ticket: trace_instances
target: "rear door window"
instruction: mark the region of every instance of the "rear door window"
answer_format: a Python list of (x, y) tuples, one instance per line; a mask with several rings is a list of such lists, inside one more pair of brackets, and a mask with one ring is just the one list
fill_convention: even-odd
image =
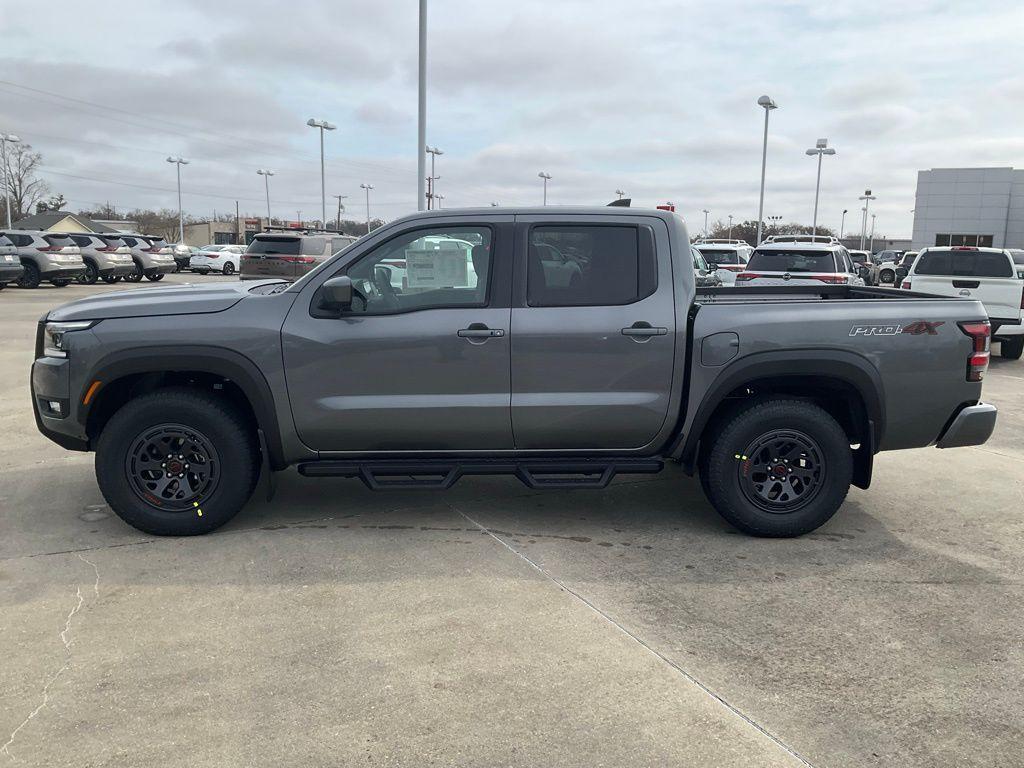
[(324, 256), (326, 245), (326, 239), (321, 237), (309, 237), (301, 239), (301, 251), (303, 255)]
[(963, 277), (1014, 277), (1014, 270), (1009, 259), (1004, 253), (964, 250), (936, 250), (927, 252), (918, 257), (914, 270), (917, 275), (933, 275)]
[(280, 236), (270, 236), (268, 237), (258, 237), (252, 241), (247, 250), (248, 254), (287, 255), (300, 255), (300, 239), (296, 237)]
[(755, 250), (747, 265), (748, 271), (782, 272), (829, 273), (836, 272), (836, 263), (831, 251), (789, 249), (787, 250)]
[(91, 237), (87, 235), (72, 235), (70, 236), (74, 243), (80, 247), (88, 248), (93, 246), (93, 242)]
[(652, 294), (658, 285), (652, 232), (647, 227), (583, 225), (542, 225), (531, 228), (528, 253), (527, 304), (540, 307), (575, 306), (609, 306), (630, 304)]
[(51, 247), (62, 248), (76, 246), (76, 242), (68, 235), (44, 235), (44, 238)]

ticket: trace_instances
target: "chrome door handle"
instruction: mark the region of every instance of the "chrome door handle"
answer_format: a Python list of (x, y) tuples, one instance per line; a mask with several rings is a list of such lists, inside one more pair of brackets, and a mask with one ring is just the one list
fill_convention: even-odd
[(626, 336), (635, 337), (647, 337), (667, 335), (668, 329), (664, 327), (652, 327), (650, 324), (643, 321), (638, 321), (630, 327), (621, 329), (621, 333)]

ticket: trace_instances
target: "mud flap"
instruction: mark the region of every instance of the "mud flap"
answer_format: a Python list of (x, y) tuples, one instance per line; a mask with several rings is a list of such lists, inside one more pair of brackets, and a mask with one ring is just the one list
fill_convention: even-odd
[(276, 492), (276, 477), (270, 466), (269, 459), (269, 451), (264, 431), (258, 428), (258, 437), (261, 456), (261, 479), (263, 483), (265, 491), (265, 499), (268, 503), (272, 500)]

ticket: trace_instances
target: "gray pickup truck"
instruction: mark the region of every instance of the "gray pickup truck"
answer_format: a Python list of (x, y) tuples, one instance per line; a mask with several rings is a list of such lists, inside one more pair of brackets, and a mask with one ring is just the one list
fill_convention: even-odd
[(450, 486), (464, 474), (512, 474), (533, 488), (602, 488), (618, 473), (655, 473), (671, 461), (698, 475), (713, 506), (738, 529), (760, 536), (795, 536), (822, 526), (841, 506), (851, 484), (867, 489), (876, 452), (934, 445), (944, 448), (984, 443), (994, 429), (996, 409), (980, 400), (991, 332), (981, 303), (895, 290), (834, 285), (696, 289), (685, 222), (672, 213), (625, 208), (432, 211), (404, 218), (376, 230), (298, 280), (155, 287), (95, 296), (57, 307), (40, 321), (31, 382), (38, 429), (66, 449), (96, 452), (98, 487), (124, 521), (150, 534), (206, 534), (231, 519), (246, 503), (262, 477), (270, 494), (274, 472), (295, 465), (304, 477), (357, 477), (373, 489)]

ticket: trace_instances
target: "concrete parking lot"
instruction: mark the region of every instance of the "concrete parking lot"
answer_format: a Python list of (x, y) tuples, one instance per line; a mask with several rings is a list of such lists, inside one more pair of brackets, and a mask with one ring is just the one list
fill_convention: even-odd
[(737, 534), (712, 511), (695, 482), (674, 468), (653, 477), (620, 481), (605, 491), (531, 491), (510, 479), (465, 478), (452, 492), (406, 491), (374, 495), (355, 480), (311, 480), (284, 472), (273, 504), (257, 497), (227, 528), (201, 539), (154, 539), (125, 526), (105, 505), (93, 478), (91, 456), (64, 451), (35, 432), (27, 382), (36, 321), (50, 306), (112, 286), (0, 291), (0, 649), (0, 763), (31, 765), (740, 766), (1024, 766), (1024, 364), (994, 358), (984, 390), (1001, 411), (996, 435), (983, 447), (943, 451), (927, 449), (880, 455), (871, 490), (853, 489), (840, 513), (820, 531), (797, 540), (757, 540)]

